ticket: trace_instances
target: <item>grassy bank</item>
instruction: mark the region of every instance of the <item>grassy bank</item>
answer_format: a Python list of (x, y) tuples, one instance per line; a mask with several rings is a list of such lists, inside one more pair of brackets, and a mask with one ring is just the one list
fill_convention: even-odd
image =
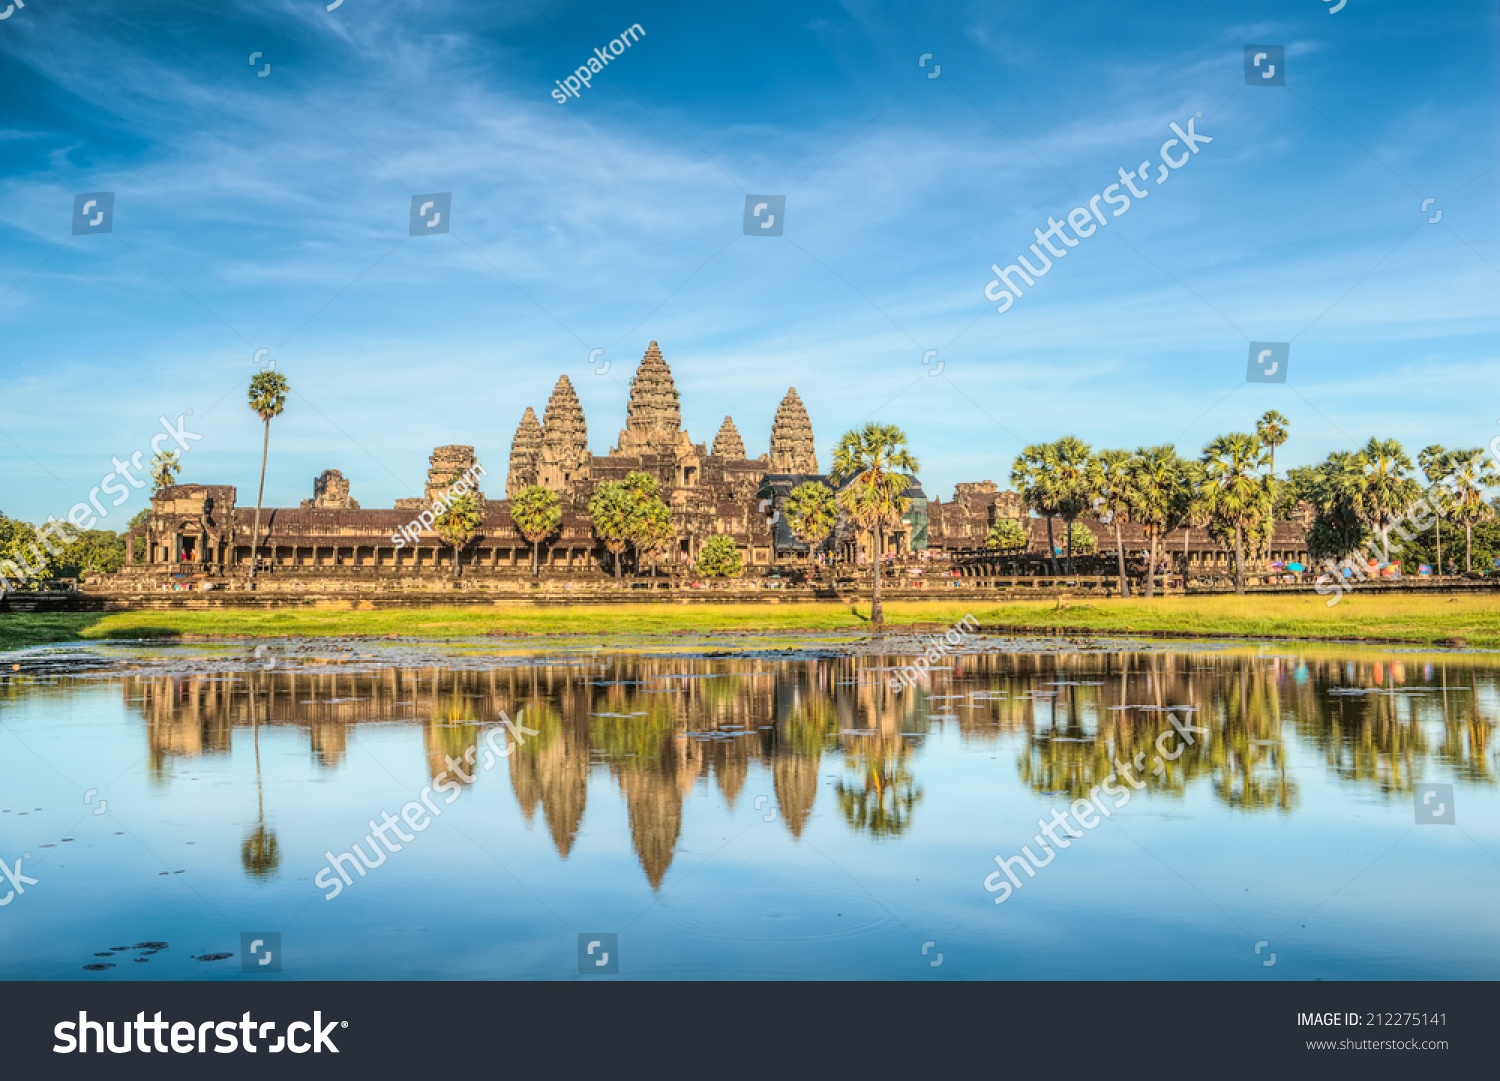
[[(498, 634), (610, 636), (710, 631), (760, 632), (799, 629), (859, 631), (868, 627), (868, 605), (800, 603), (693, 606), (638, 604), (560, 608), (517, 603), (485, 608), (445, 607), (359, 611), (316, 609), (115, 613), (104, 615), (0, 615), (0, 648), (73, 639), (203, 636), (364, 635), (442, 638)], [(1173, 597), (1146, 600), (1091, 599), (1058, 605), (1052, 600), (992, 604), (956, 602), (891, 603), (885, 612), (888, 624), (948, 624), (971, 612), (983, 625), (1023, 628), (1313, 639), (1382, 639), (1437, 645), (1455, 638), (1477, 648), (1500, 648), (1500, 605), (1488, 598), (1357, 594), (1330, 608), (1317, 596)]]

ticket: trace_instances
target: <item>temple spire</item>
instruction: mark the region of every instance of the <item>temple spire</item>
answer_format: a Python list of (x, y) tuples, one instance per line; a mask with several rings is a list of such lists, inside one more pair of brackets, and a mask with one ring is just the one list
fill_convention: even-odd
[(777, 409), (771, 433), (768, 472), (787, 474), (816, 474), (818, 470), (812, 427), (807, 413), (794, 387), (789, 389)]
[(713, 442), (711, 452), (713, 456), (740, 460), (747, 458), (744, 443), (730, 416), (726, 416), (720, 429)]
[(515, 499), (522, 490), (537, 483), (540, 454), (543, 440), (543, 429), (532, 408), (527, 406), (512, 442), (509, 469), (506, 485), (507, 498)]
[(567, 491), (578, 482), (587, 478), (591, 464), (584, 413), (569, 378), (564, 374), (559, 379), (548, 402), (542, 424), (542, 436), (537, 483), (559, 493)]

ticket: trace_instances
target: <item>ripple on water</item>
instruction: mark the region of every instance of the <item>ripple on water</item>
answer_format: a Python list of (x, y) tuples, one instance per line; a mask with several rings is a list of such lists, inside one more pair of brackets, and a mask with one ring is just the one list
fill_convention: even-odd
[(672, 930), (690, 939), (770, 944), (818, 941), (856, 936), (888, 922), (889, 918), (869, 896), (855, 889), (830, 888), (799, 883), (782, 887), (765, 886), (736, 889), (731, 898), (713, 897), (700, 904), (676, 904), (667, 910)]

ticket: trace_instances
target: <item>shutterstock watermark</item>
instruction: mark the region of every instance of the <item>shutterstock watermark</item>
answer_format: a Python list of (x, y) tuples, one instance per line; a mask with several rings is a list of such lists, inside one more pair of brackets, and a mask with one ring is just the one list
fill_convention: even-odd
[[(540, 734), (519, 723), (523, 709), (514, 722), (501, 710), (499, 725), (491, 728), (484, 737), (484, 756), (479, 769), (473, 769), (478, 745), (468, 748), (462, 761), (446, 755), (448, 767), (435, 778), (433, 785), (424, 786), (417, 798), (401, 806), (399, 820), (382, 809), (379, 826), (373, 818), (369, 820), (370, 832), (363, 840), (370, 848), (369, 856), (357, 841), (351, 850), (336, 855), (330, 850), (325, 853), (327, 864), (313, 879), (317, 888), (330, 891), (323, 898), (330, 902), (355, 881), (344, 867), (351, 867), (362, 879), (370, 869), (384, 865), (389, 855), (402, 850), (402, 843), (412, 843), (416, 833), (424, 832), (443, 811), (432, 799), (435, 792), (445, 793), (444, 807), (457, 801), (462, 789), (449, 774), (450, 770), (465, 784), (471, 783), (480, 772), (489, 770), (501, 758), (509, 757), (518, 745), (524, 744), (524, 736)], [(500, 747), (495, 746), (495, 738), (503, 729), (510, 732), (514, 739)], [(415, 833), (409, 834), (400, 828), (403, 822)], [(466, 774), (459, 761), (474, 771)], [(398, 840), (391, 840), (387, 832), (394, 832)]]
[[(249, 1010), (238, 1020), (193, 1022), (163, 1020), (160, 1010), (147, 1022), (144, 1011), (138, 1012), (134, 1021), (90, 1021), (87, 1011), (79, 1011), (76, 1021), (59, 1021), (54, 1027), (54, 1053), (172, 1053), (183, 1054), (258, 1052), (279, 1053), (286, 1049), (294, 1053), (340, 1053), (330, 1034), (337, 1028), (348, 1028), (349, 1021), (323, 1021), (322, 1011), (313, 1011), (312, 1021), (293, 1021), (278, 1035), (276, 1021), (256, 1021)], [(114, 1040), (118, 1023), (121, 1037), (118, 1043)]]
[(38, 885), (40, 880), (26, 876), (21, 869), (22, 861), (31, 859), (29, 851), (20, 859), (15, 860), (13, 866), (0, 858), (0, 872), (10, 887), (0, 899), (0, 907), (8, 906), (20, 895), (24, 895), (26, 885)]
[(593, 76), (601, 72), (613, 59), (622, 55), (626, 49), (646, 33), (640, 24), (636, 23), (602, 48), (594, 48), (594, 55), (564, 80), (555, 80), (557, 88), (550, 95), (560, 104), (565, 104), (569, 97), (577, 98), (581, 96), (581, 89), (590, 87)]
[(896, 673), (888, 678), (888, 686), (894, 692), (899, 692), (906, 686), (916, 686), (918, 682), (926, 679), (928, 671), (938, 661), (943, 659), (954, 649), (963, 645), (972, 634), (971, 628), (978, 629), (979, 623), (972, 614), (967, 614), (958, 621), (941, 637), (935, 636), (928, 641), (927, 649), (913, 663), (897, 669)]
[[(1357, 585), (1370, 578), (1370, 563), (1380, 564), (1385, 548), (1397, 554), (1419, 534), (1431, 529), (1439, 516), (1445, 514), (1447, 503), (1458, 499), (1461, 489), (1466, 486), (1482, 492), (1479, 476), (1485, 455), (1481, 452), (1470, 459), (1465, 467), (1429, 487), (1420, 498), (1405, 509), (1386, 530), (1384, 548), (1379, 534), (1338, 562), (1328, 558), (1323, 561), (1324, 572), (1314, 581), (1314, 592), (1327, 597), (1326, 606), (1332, 607)], [(1500, 435), (1489, 443), (1488, 452), (1495, 469), (1500, 472)]]
[[(43, 550), (54, 557), (60, 554), (59, 539), (62, 546), (78, 540), (71, 528), (92, 529), (100, 519), (109, 517), (110, 509), (122, 507), (130, 498), (133, 490), (147, 488), (150, 466), (142, 461), (146, 451), (137, 450), (127, 460), (112, 456), (113, 471), (105, 474), (90, 491), (86, 499), (74, 504), (66, 514), (67, 522), (51, 517), (36, 530), (38, 540), (30, 543), (16, 559), (0, 561), (0, 592), (7, 591), (41, 573), (47, 565)], [(175, 424), (160, 415), (159, 422), (163, 430), (150, 438), (149, 447), (154, 454), (170, 453), (179, 460), (202, 435), (185, 429), (185, 418), (191, 410), (179, 415)], [(101, 493), (116, 496), (107, 507), (100, 499)], [(170, 439), (178, 448), (169, 452), (164, 449)], [(35, 558), (35, 566), (25, 555), (27, 549)], [(147, 475), (137, 477), (132, 469)]]
[[(996, 855), (994, 860), (1001, 870), (989, 874), (982, 882), (988, 893), (1000, 893), (993, 903), (1000, 905), (1024, 885), (1016, 870), (1024, 871), (1028, 878), (1035, 878), (1038, 869), (1050, 865), (1056, 857), (1055, 849), (1068, 849), (1073, 842), (1066, 838), (1080, 838), (1129, 802), (1133, 793), (1146, 787), (1146, 782), (1136, 777), (1136, 772), (1145, 770), (1145, 752), (1140, 750), (1129, 764), (1113, 759), (1116, 770), (1101, 784), (1091, 788), (1087, 799), (1075, 799), (1066, 812), (1053, 808), (1051, 818), (1038, 820), (1040, 832), (1032, 838), (1046, 857), (1033, 853), (1029, 844), (1021, 846), (1021, 853), (1009, 858)], [(1168, 711), (1171, 728), (1162, 731), (1155, 741), (1156, 754), (1152, 760), (1152, 775), (1163, 776), (1167, 763), (1177, 760), (1187, 747), (1195, 744), (1194, 735), (1207, 736), (1209, 730), (1183, 723), (1174, 712)], [(1074, 829), (1069, 822), (1070, 816), (1082, 829)], [(1122, 777), (1130, 787), (1122, 787), (1117, 782)], [(1113, 797), (1107, 803), (1101, 795)]]
[[(1036, 241), (1028, 249), (1039, 261), (1034, 266), (1023, 252), (1014, 262), (1002, 268), (998, 263), (990, 266), (997, 277), (985, 286), (984, 295), (988, 301), (998, 302), (997, 313), (1005, 313), (1024, 292), (1017, 281), (1022, 281), (1029, 289), (1052, 269), (1054, 258), (1060, 260), (1099, 229), (1127, 212), (1132, 205), (1132, 196), (1137, 202), (1149, 196), (1149, 188), (1138, 187), (1135, 180), (1145, 184), (1150, 178), (1152, 162), (1148, 157), (1134, 170), (1118, 169), (1119, 182), (1110, 185), (1067, 214), (1066, 223), (1049, 218), (1047, 230), (1034, 229)], [(1175, 121), (1168, 126), (1175, 135), (1160, 146), (1155, 184), (1159, 186), (1175, 171), (1183, 167), (1200, 149), (1200, 145), (1212, 142), (1213, 138), (1195, 132), (1194, 124), (1201, 112), (1188, 120), (1185, 132)], [(1101, 210), (1100, 202), (1116, 207), (1108, 216)], [(1075, 236), (1070, 237), (1063, 229), (1070, 226)], [(1129, 191), (1128, 195), (1120, 190), (1122, 185)]]

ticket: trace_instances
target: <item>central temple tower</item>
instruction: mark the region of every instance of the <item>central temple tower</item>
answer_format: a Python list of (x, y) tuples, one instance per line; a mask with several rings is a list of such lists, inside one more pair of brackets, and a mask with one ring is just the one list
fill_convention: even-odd
[(682, 427), (679, 393), (671, 372), (662, 355), (657, 342), (651, 340), (630, 384), (630, 393), (627, 408), (627, 426), (620, 433), (614, 453), (629, 456), (656, 454), (674, 456), (690, 442)]

